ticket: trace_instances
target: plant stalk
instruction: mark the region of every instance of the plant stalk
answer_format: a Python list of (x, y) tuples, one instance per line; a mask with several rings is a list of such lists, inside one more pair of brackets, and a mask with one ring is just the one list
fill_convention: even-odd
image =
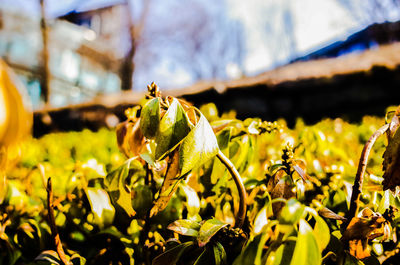
[(63, 249), (61, 240), (56, 226), (55, 221), (53, 205), (53, 193), (51, 179), (49, 176), (47, 183), (47, 204), (48, 212), (49, 224), (51, 229), (51, 233), (53, 238), (57, 253), (62, 263), (66, 265), (70, 264), (70, 263)]
[(226, 167), (233, 178), (237, 187), (239, 195), (239, 208), (235, 218), (235, 227), (241, 228), (244, 222), (246, 216), (246, 212), (247, 204), (246, 206), (247, 195), (243, 182), (239, 173), (231, 161), (219, 150), (218, 154), (217, 155), (218, 158), (224, 165)]
[(348, 212), (346, 217), (348, 221), (344, 224), (344, 228), (346, 228), (351, 219), (356, 216), (359, 206), (359, 198), (362, 192), (362, 188), (364, 175), (367, 165), (369, 154), (376, 140), (389, 129), (389, 123), (380, 128), (372, 135), (364, 146), (361, 155), (358, 166), (357, 174), (356, 175), (352, 190), (352, 194), (350, 202), (350, 208)]

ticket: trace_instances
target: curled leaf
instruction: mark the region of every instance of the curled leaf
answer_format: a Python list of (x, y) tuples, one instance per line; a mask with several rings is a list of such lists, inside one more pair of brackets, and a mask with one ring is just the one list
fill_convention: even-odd
[(198, 236), (201, 225), (197, 222), (192, 220), (186, 219), (184, 220), (177, 220), (170, 224), (167, 228), (179, 234), (187, 236), (191, 236), (196, 237)]
[(321, 252), (326, 248), (330, 240), (330, 230), (328, 226), (321, 216), (319, 216), (315, 210), (307, 206), (306, 210), (311, 214), (315, 220), (315, 224), (313, 228), (313, 231), (315, 238), (318, 238), (317, 243)]
[(217, 140), (210, 125), (204, 116), (200, 112), (200, 119), (196, 125), (185, 138), (182, 143), (179, 150), (180, 154), (179, 159), (179, 166), (181, 170), (182, 175), (186, 174), (194, 168), (198, 167), (206, 162), (213, 157), (215, 157), (219, 150)]
[(157, 144), (155, 152), (155, 160), (161, 160), (177, 146), (188, 134), (190, 130), (189, 120), (183, 108), (177, 99), (173, 98), (171, 103), (167, 111), (160, 121), (157, 132), (156, 131), (155, 141)]
[(143, 134), (146, 138), (153, 139), (156, 135), (159, 126), (160, 120), (160, 98), (156, 97), (147, 102), (144, 106), (141, 111), (140, 122), (140, 129), (142, 130)]
[(106, 226), (111, 224), (114, 218), (115, 210), (111, 203), (109, 196), (105, 190), (98, 188), (87, 188), (86, 193), (97, 223), (102, 227)]
[(304, 219), (300, 219), (299, 224), (299, 228), (297, 240), (293, 255), (291, 261), (290, 265), (305, 265), (320, 264), (321, 257), (321, 253), (318, 247), (317, 241), (310, 226)]
[(129, 171), (131, 164), (137, 157), (132, 157), (134, 158), (129, 159), (121, 166), (115, 170), (111, 172), (106, 176), (105, 181), (106, 186), (112, 200), (123, 209), (124, 209), (129, 216), (134, 216), (135, 212), (132, 207), (131, 194), (131, 190), (127, 187), (126, 182), (129, 175)]
[(221, 243), (217, 242), (213, 245), (214, 254), (215, 264), (218, 265), (226, 265), (227, 263), (227, 257), (226, 252), (224, 248)]
[(216, 233), (221, 229), (226, 226), (227, 226), (227, 224), (222, 222), (217, 219), (213, 218), (208, 220), (202, 224), (199, 232), (198, 239), (197, 237), (199, 247), (201, 247), (205, 246)]
[(118, 125), (116, 129), (117, 139), (118, 146), (121, 152), (127, 157), (131, 157), (139, 155), (145, 143), (145, 140), (139, 125), (140, 125), (140, 119), (136, 122), (126, 121)]

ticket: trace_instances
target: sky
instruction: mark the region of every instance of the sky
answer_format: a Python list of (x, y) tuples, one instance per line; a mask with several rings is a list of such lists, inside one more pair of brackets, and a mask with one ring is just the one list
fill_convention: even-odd
[[(222, 15), (240, 24), (243, 45), (240, 66), (229, 53), (223, 61), (226, 72), (217, 74), (222, 79), (238, 77), (242, 74), (251, 76), (284, 64), (297, 57), (302, 56), (330, 44), (335, 41), (341, 40), (375, 22), (400, 19), (399, 11), (392, 11), (381, 17), (376, 17), (365, 15), (368, 0), (249, 0), (227, 0), (223, 1), (205, 0), (189, 0), (185, 1), (177, 0), (152, 0), (156, 22), (162, 26), (172, 20), (169, 16), (176, 16), (174, 12), (180, 12), (179, 17), (193, 18), (191, 11), (191, 5), (196, 5), (203, 12), (212, 16), (214, 20)], [(139, 63), (138, 68), (139, 75), (134, 80), (136, 87), (144, 87), (148, 80), (161, 80), (161, 84), (167, 87), (182, 87), (194, 82), (201, 78), (215, 78), (201, 69), (190, 69), (182, 58), (186, 56), (193, 60), (192, 64), (206, 64), (212, 61), (198, 60), (190, 54), (183, 51), (191, 46), (180, 45), (179, 40), (168, 47), (164, 44), (170, 39), (160, 39), (160, 46), (149, 49), (140, 48), (137, 50), (147, 54), (153, 54), (157, 60), (156, 64), (141, 70)], [(105, 5), (111, 2), (121, 2), (125, 0), (86, 0), (83, 5), (81, 0), (46, 0), (48, 17), (53, 18), (66, 13), (79, 3), (82, 10), (97, 6)], [(34, 16), (39, 16), (38, 0), (0, 0), (0, 8), (11, 9)], [(221, 28), (231, 30), (232, 26), (220, 21)], [(135, 7), (135, 11), (140, 10), (137, 5), (140, 1), (131, 0)], [(207, 49), (214, 48), (217, 43), (204, 48), (207, 55)], [(183, 42), (188, 40), (186, 33), (182, 33)], [(139, 62), (144, 61), (139, 54), (136, 58)], [(227, 49), (233, 43), (226, 43)], [(204, 32), (205, 38), (210, 33)], [(210, 36), (210, 41), (216, 36)], [(185, 21), (177, 19), (181, 23)], [(386, 2), (391, 0), (381, 0)]]
[[(231, 9), (229, 14), (233, 17), (238, 19), (244, 23), (247, 34), (247, 43), (249, 52), (245, 61), (245, 66), (246, 72), (250, 74), (259, 72), (285, 62), (289, 57), (303, 55), (322, 46), (327, 43), (339, 39), (344, 38), (349, 34), (364, 26), (359, 23), (353, 18), (334, 0), (326, 0), (322, 1), (312, 0), (255, 0), (245, 1), (229, 0)], [(288, 49), (278, 49), (281, 47), (280, 42), (284, 39), (285, 29), (282, 25), (285, 19), (285, 12), (289, 12), (294, 17), (292, 22), (295, 46), (295, 54), (291, 54)], [(276, 26), (276, 30), (263, 30), (264, 25), (261, 21), (266, 21)], [(272, 48), (271, 42), (279, 46), (278, 48)], [(270, 16), (267, 21), (264, 16)]]

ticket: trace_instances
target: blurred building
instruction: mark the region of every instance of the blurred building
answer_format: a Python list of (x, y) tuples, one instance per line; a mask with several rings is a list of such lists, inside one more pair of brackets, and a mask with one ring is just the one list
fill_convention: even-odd
[[(50, 82), (50, 104), (55, 107), (87, 101), (99, 94), (114, 92), (120, 90), (121, 83), (120, 70), (125, 51), (122, 42), (128, 32), (122, 21), (126, 21), (123, 16), (124, 9), (122, 5), (97, 8), (90, 10), (74, 11), (59, 18), (48, 21), (49, 33), (49, 65), (51, 77)], [(43, 43), (40, 28), (40, 19), (22, 16), (16, 13), (11, 13), (0, 10), (0, 55), (15, 71), (26, 85), (31, 96), (34, 109), (40, 108), (43, 104), (41, 100), (42, 61), (42, 53)], [(106, 19), (113, 23), (105, 23)]]

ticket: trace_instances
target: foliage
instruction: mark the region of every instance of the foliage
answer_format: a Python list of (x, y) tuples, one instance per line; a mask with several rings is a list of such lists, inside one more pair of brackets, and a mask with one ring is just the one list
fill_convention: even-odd
[[(67, 258), (74, 264), (331, 264), (390, 264), (391, 259), (398, 258), (398, 218), (397, 209), (400, 205), (399, 197), (390, 191), (382, 191), (382, 156), (386, 147), (385, 139), (379, 138), (372, 149), (360, 199), (360, 214), (346, 221), (352, 188), (361, 150), (369, 138), (385, 121), (381, 118), (365, 117), (361, 124), (350, 124), (340, 119), (322, 121), (312, 126), (306, 126), (300, 119), (292, 130), (287, 128), (284, 121), (268, 122), (253, 118), (242, 121), (229, 114), (219, 116), (215, 106), (210, 104), (198, 109), (183, 101), (170, 97), (162, 98), (156, 86), (151, 85), (149, 97), (143, 107), (127, 110), (128, 120), (117, 127), (116, 131), (106, 130), (49, 134), (39, 139), (31, 139), (22, 143), (21, 158), (15, 167), (8, 170), (4, 197), (0, 207), (0, 264), (62, 264), (52, 239), (55, 233), (48, 217), (53, 208), (55, 223)], [(54, 200), (48, 209), (47, 177), (53, 180)], [(248, 197), (240, 195), (240, 182), (236, 182), (232, 168), (239, 173)], [(243, 198), (246, 205), (244, 224), (240, 224), (237, 217)], [(232, 163), (231, 169), (227, 168), (227, 163)], [(222, 155), (230, 161), (221, 160)]]

